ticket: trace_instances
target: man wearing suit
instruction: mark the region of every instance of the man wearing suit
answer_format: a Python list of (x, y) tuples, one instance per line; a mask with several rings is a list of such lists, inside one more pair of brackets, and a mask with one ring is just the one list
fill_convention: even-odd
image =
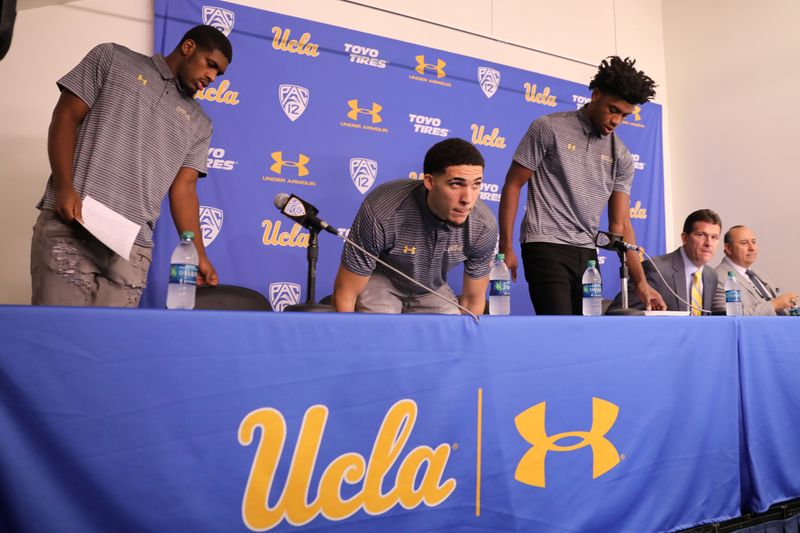
[[(711, 310), (714, 297), (717, 287), (717, 273), (707, 264), (715, 254), (720, 239), (721, 229), (721, 220), (718, 214), (708, 209), (701, 209), (690, 214), (685, 220), (681, 236), (683, 245), (673, 252), (647, 260), (642, 264), (648, 284), (661, 294), (669, 311), (685, 311), (689, 309), (691, 315), (699, 316), (703, 314), (702, 310)], [(644, 310), (644, 306), (633, 291), (629, 291), (629, 307)], [(621, 307), (621, 297), (619, 293), (612, 304), (611, 309)], [(691, 302), (691, 308), (684, 302)], [(658, 270), (664, 277), (659, 276)]]
[(724, 237), (724, 250), (725, 256), (720, 264), (716, 268), (718, 280), (713, 306), (714, 311), (725, 311), (725, 283), (728, 271), (733, 271), (741, 287), (742, 300), (744, 315), (773, 316), (777, 314), (787, 314), (789, 309), (796, 305), (798, 294), (793, 292), (780, 293), (768, 277), (762, 272), (757, 273), (751, 269), (758, 256), (758, 248), (756, 239), (752, 231), (747, 227), (739, 225), (729, 228)]

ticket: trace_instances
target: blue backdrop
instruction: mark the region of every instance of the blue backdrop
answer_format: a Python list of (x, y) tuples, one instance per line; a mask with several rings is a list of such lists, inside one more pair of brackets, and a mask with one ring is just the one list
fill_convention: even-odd
[[(516, 147), (531, 121), (544, 114), (577, 109), (589, 98), (588, 86), (483, 60), (333, 26), (223, 2), (208, 3), (191, 0), (155, 0), (155, 50), (167, 55), (189, 28), (201, 22), (213, 25), (227, 33), (234, 47), (234, 59), (224, 76), (196, 96), (214, 123), (208, 175), (199, 185), (203, 239), (223, 283), (247, 286), (268, 295), (276, 311), (305, 299), (307, 232), (279, 214), (272, 202), (278, 192), (294, 193), (316, 205), (325, 220), (347, 231), (365, 194), (378, 183), (399, 178), (420, 179), (424, 154), (430, 146), (446, 137), (460, 137), (474, 142), (486, 159), (482, 198), (496, 214), (503, 181)], [(617, 131), (637, 161), (631, 200), (633, 224), (639, 240), (652, 256), (665, 252), (661, 106), (651, 103), (640, 107)], [(170, 254), (178, 239), (168, 214), (157, 227), (153, 266), (143, 305), (164, 307)], [(320, 239), (317, 297), (330, 294), (342, 247), (341, 241), (324, 234)], [(617, 258), (603, 253), (604, 296), (612, 298), (619, 288)], [(512, 291), (512, 313), (533, 313), (522, 274)], [(461, 271), (452, 272), (448, 281), (458, 294), (461, 287)], [(526, 194), (523, 190), (515, 231), (517, 238)]]

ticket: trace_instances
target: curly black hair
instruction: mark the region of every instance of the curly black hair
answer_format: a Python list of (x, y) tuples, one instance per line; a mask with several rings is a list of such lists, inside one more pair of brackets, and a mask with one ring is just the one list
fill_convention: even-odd
[(604, 93), (616, 95), (631, 104), (643, 104), (651, 100), (655, 95), (655, 89), (656, 85), (653, 79), (635, 68), (635, 60), (630, 58), (621, 59), (617, 56), (610, 56), (601, 62), (596, 74), (589, 84), (590, 89), (597, 89)]
[(485, 167), (485, 162), (483, 157), (477, 148), (469, 142), (459, 138), (449, 138), (433, 145), (427, 152), (424, 159), (423, 172), (426, 174), (438, 175), (444, 173), (447, 167), (459, 165), (471, 165)]

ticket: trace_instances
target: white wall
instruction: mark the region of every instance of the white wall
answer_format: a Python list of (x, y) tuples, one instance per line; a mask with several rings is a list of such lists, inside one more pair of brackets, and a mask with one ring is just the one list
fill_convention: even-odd
[(800, 249), (795, 216), (800, 205), (800, 183), (792, 157), (800, 146), (800, 100), (795, 93), (800, 86), (800, 31), (800, 3), (795, 0), (764, 0), (757, 2), (746, 0), (670, 0), (663, 3), (667, 76), (670, 82), (669, 117), (672, 126), (670, 158), (673, 178), (673, 205), (676, 227), (691, 210), (710, 208), (720, 213), (725, 230), (732, 225), (743, 224), (752, 227), (760, 243), (760, 259), (756, 265), (771, 274), (780, 288), (798, 290), (800, 286), (793, 277), (800, 262)]
[[(660, 83), (656, 102), (665, 103), (667, 98), (661, 11), (661, 0), (573, 0), (569, 3), (535, 0), (367, 0), (358, 3), (334, 0), (243, 0), (238, 3), (463, 54), (587, 84), (602, 57), (615, 54), (637, 58), (639, 66)], [(0, 269), (0, 304), (30, 302), (29, 253), (31, 229), (37, 213), (34, 207), (42, 193), (49, 170), (46, 152), (46, 135), (51, 112), (59, 95), (54, 82), (76, 64), (91, 47), (101, 42), (114, 41), (145, 53), (152, 51), (152, 0), (85, 0), (65, 3), (61, 0), (19, 0), (19, 11), (12, 48), (0, 65), (3, 90), (0, 100), (0, 145), (7, 158), (0, 167), (0, 186), (5, 192), (0, 218), (6, 240)], [(668, 201), (671, 187), (667, 172), (666, 179)], [(49, 2), (58, 5), (35, 7)]]

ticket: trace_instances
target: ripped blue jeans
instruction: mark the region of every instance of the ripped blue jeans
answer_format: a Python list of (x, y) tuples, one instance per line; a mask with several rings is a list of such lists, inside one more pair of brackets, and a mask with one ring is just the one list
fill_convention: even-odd
[(130, 261), (124, 259), (109, 249), (77, 223), (65, 224), (53, 210), (42, 209), (34, 227), (31, 250), (32, 305), (138, 307), (146, 282), (152, 255), (152, 249), (133, 245)]

